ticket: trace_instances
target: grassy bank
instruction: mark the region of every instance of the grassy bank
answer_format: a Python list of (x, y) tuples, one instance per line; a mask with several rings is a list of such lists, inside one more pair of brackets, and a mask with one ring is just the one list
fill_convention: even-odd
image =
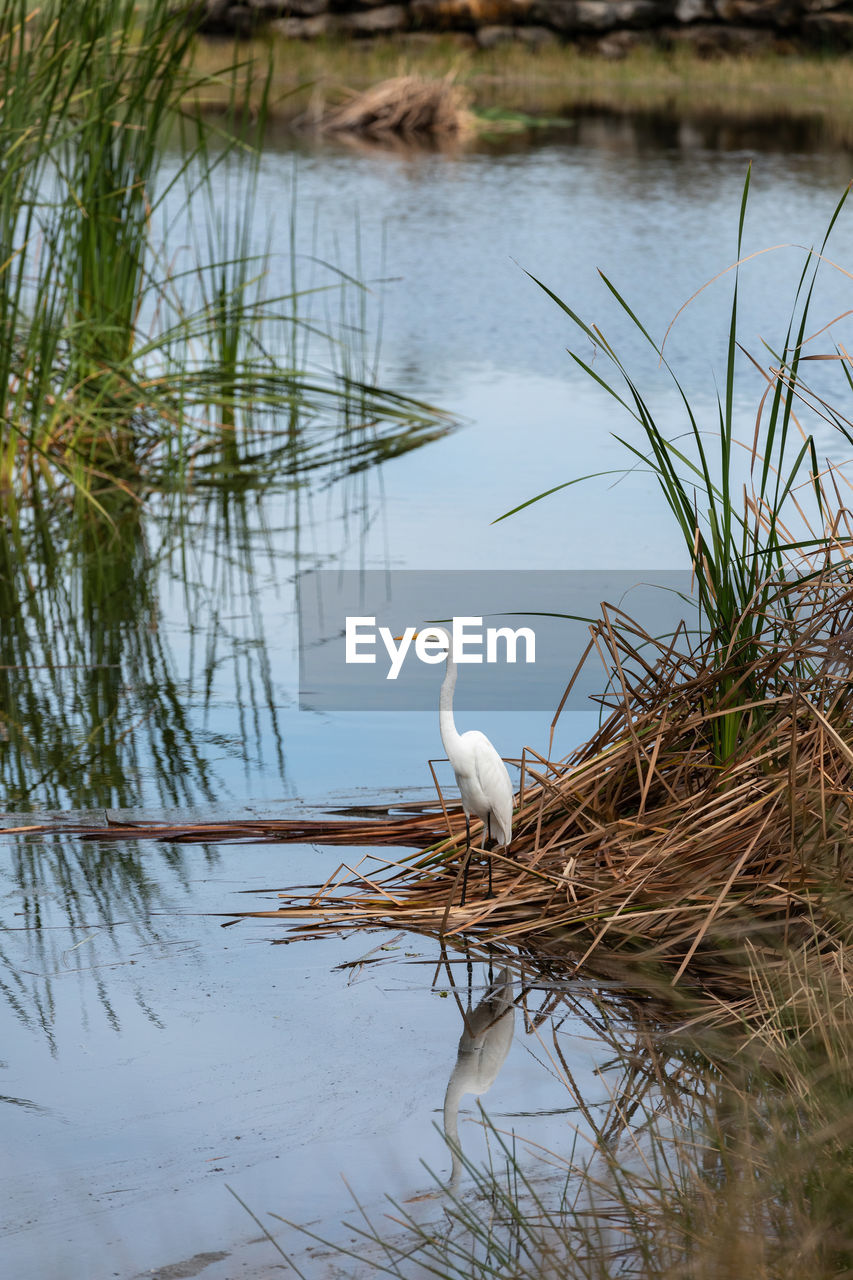
[[(305, 110), (312, 94), (333, 99), (345, 89), (362, 90), (390, 76), (412, 73), (434, 78), (450, 74), (470, 92), (475, 110), (499, 110), (560, 118), (582, 109), (605, 109), (621, 112), (665, 111), (689, 118), (712, 114), (743, 121), (764, 117), (795, 119), (812, 118), (823, 126), (828, 137), (841, 144), (853, 139), (853, 57), (847, 55), (830, 58), (803, 54), (726, 57), (707, 61), (686, 50), (672, 52), (638, 49), (620, 61), (583, 54), (570, 47), (550, 46), (535, 52), (512, 44), (484, 52), (450, 37), (425, 44), (402, 37), (396, 40), (303, 42), (272, 39), (237, 45), (237, 55), (265, 67), (268, 55), (272, 61), (271, 101), (274, 112), (289, 118)], [(211, 71), (223, 61), (223, 42), (198, 40), (192, 54), (196, 71)], [(212, 104), (224, 97), (224, 88), (211, 85), (205, 89), (205, 100)]]

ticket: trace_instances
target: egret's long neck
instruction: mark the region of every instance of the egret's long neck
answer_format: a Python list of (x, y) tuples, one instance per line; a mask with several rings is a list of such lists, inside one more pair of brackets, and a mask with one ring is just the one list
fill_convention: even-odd
[(457, 666), (450, 652), (448, 653), (445, 676), (440, 690), (439, 709), (440, 735), (445, 749), (449, 756), (460, 736), (456, 729), (453, 714), (453, 696), (457, 675)]

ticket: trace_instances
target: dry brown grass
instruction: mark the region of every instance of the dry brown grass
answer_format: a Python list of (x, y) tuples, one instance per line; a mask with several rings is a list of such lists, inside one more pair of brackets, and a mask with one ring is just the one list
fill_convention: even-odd
[(406, 139), (422, 137), (457, 138), (470, 131), (473, 118), (468, 110), (468, 94), (449, 77), (433, 80), (414, 75), (405, 75), (386, 80), (364, 91), (350, 94), (344, 102), (323, 111), (315, 118), (310, 114), (302, 120), (324, 133), (360, 135), (380, 141), (392, 135)]

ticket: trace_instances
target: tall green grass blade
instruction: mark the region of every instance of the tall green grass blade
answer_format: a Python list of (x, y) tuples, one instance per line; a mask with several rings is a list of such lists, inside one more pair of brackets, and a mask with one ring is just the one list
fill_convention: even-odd
[[(682, 385), (644, 323), (604, 272), (601, 279), (630, 323), (652, 349), (673, 381), (686, 417), (686, 445), (668, 437), (659, 426), (654, 407), (599, 329), (588, 325), (536, 277), (530, 277), (571, 318), (584, 338), (607, 356), (615, 376), (604, 375), (573, 351), (574, 362), (627, 411), (643, 433), (641, 442), (613, 433), (626, 452), (655, 476), (693, 566), (701, 616), (707, 624), (719, 662), (717, 705), (724, 714), (712, 717), (714, 758), (721, 764), (729, 761), (742, 745), (747, 721), (737, 710), (737, 703), (761, 705), (766, 691), (759, 685), (757, 654), (788, 636), (797, 621), (789, 588), (809, 583), (851, 539), (838, 535), (839, 515), (829, 509), (820, 475), (814, 438), (809, 432), (793, 447), (792, 434), (798, 397), (848, 437), (844, 417), (805, 388), (800, 371), (804, 352), (817, 277), (828, 238), (847, 199), (847, 190), (834, 210), (819, 253), (808, 255), (801, 271), (781, 352), (769, 374), (761, 370), (767, 384), (748, 455), (753, 486), (739, 506), (738, 440), (736, 435), (740, 272), (751, 179), (748, 169), (740, 199), (737, 230), (737, 256), (727, 330), (724, 383), (717, 398), (716, 449), (710, 446)], [(801, 522), (800, 494), (803, 488), (811, 493), (817, 514), (828, 532), (816, 535)], [(808, 659), (794, 656), (791, 680), (809, 672)], [(506, 513), (515, 514), (566, 485), (556, 486)], [(853, 376), (842, 360), (846, 383), (853, 389)], [(753, 725), (761, 718), (758, 712), (747, 719)], [(788, 527), (792, 520), (797, 527), (794, 537)]]
[[(363, 368), (341, 362), (339, 341), (321, 333), (302, 300), (318, 292), (295, 281), (289, 298), (267, 297), (268, 254), (248, 248), (254, 167), (264, 122), (264, 106), (250, 118), (237, 76), (254, 73), (250, 62), (231, 66), (232, 100), (223, 126), (203, 120), (191, 103), (194, 82), (188, 56), (194, 33), (187, 13), (158, 0), (137, 8), (131, 0), (82, 0), (74, 7), (51, 0), (34, 16), (24, 0), (12, 0), (0, 11), (0, 85), (6, 146), (0, 161), (0, 484), (11, 500), (30, 500), (37, 487), (75, 489), (89, 496), (104, 486), (185, 484), (191, 468), (217, 453), (224, 471), (281, 465), (276, 422), (285, 417), (296, 471), (335, 463), (361, 468), (447, 431), (449, 420), (426, 405), (386, 391)], [(175, 219), (181, 182), (186, 186), (182, 216), (190, 209), (198, 224), (193, 264), (176, 272), (151, 238), (155, 217)], [(218, 208), (212, 179), (230, 165), (236, 181), (229, 211)], [(336, 371), (306, 367), (306, 347), (316, 350), (320, 338), (335, 353)], [(164, 143), (179, 138), (184, 150), (169, 174), (163, 172)], [(342, 274), (319, 287), (361, 290)], [(286, 329), (299, 340), (282, 358), (279, 337)], [(351, 425), (346, 439), (340, 430), (341, 416)]]

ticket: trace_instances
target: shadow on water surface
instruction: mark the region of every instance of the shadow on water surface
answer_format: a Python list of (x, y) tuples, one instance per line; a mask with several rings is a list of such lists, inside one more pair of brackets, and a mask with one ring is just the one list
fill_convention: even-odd
[(434, 139), (427, 136), (374, 138), (358, 135), (342, 138), (298, 133), (285, 121), (271, 117), (265, 130), (264, 145), (269, 152), (291, 154), (383, 155), (414, 162), (434, 156), (448, 158), (469, 156), (500, 157), (531, 154), (543, 149), (566, 150), (588, 148), (605, 153), (683, 152), (691, 156), (704, 152), (782, 155), (824, 153), (849, 153), (853, 144), (849, 131), (836, 129), (834, 120), (818, 112), (793, 115), (770, 111), (744, 116), (718, 109), (687, 111), (663, 107), (623, 110), (569, 100), (541, 119), (503, 112), (481, 122), (480, 130), (471, 136)]
[[(683, 114), (662, 110), (637, 111), (629, 113), (611, 112), (585, 107), (575, 111), (576, 126), (575, 145), (634, 153), (646, 151), (681, 151), (691, 155), (702, 152), (720, 153), (741, 152), (748, 154), (806, 154), (833, 149), (827, 122), (818, 115), (793, 117), (774, 113), (741, 118), (719, 111)], [(836, 149), (847, 152), (849, 145), (839, 141)]]
[[(128, 808), (140, 804), (142, 771), (154, 772), (160, 802), (172, 806), (215, 797), (211, 771), (194, 738), (175, 662), (158, 624), (157, 559), (137, 501), (115, 489), (101, 496), (101, 511), (71, 506), (48, 516), (35, 504), (0, 521), (0, 608), (7, 622), (0, 632), (0, 780), (7, 810)], [(15, 906), (0, 930), (0, 987), (20, 1023), (41, 1029), (56, 1051), (56, 978), (89, 969), (96, 996), (110, 1025), (117, 1031), (120, 1019), (109, 992), (111, 970), (127, 963), (127, 928), (138, 945), (157, 945), (161, 933), (153, 917), (163, 904), (162, 888), (140, 851), (95, 846), (57, 836), (47, 840), (21, 839), (7, 846), (2, 875)], [(185, 878), (182, 855), (170, 849), (160, 859), (178, 879)], [(9, 948), (20, 930), (29, 938), (24, 968)], [(157, 1021), (137, 983), (135, 1000)]]

